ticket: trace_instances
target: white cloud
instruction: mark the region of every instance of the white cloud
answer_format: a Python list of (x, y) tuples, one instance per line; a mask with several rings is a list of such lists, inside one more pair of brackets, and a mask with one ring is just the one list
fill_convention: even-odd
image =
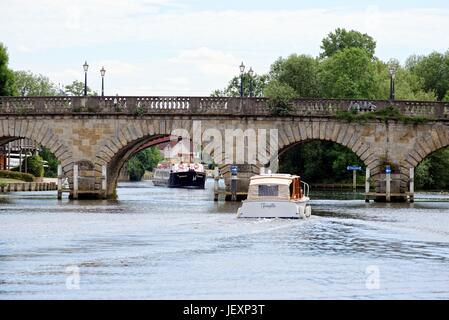
[(232, 77), (235, 73), (235, 68), (239, 63), (239, 59), (231, 54), (225, 52), (204, 47), (191, 50), (184, 50), (176, 57), (168, 60), (172, 63), (183, 65), (190, 65), (195, 67), (200, 72), (206, 75)]

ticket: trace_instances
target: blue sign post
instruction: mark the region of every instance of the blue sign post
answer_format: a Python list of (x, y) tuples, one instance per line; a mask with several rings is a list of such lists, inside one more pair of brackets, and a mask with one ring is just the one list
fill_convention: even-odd
[(352, 165), (348, 165), (350, 166), (347, 166), (347, 171), (352, 171), (353, 173), (353, 191), (356, 191), (356, 172), (362, 170), (361, 166)]
[(385, 173), (387, 174), (391, 174), (392, 171), (390, 166), (388, 164), (385, 169)]

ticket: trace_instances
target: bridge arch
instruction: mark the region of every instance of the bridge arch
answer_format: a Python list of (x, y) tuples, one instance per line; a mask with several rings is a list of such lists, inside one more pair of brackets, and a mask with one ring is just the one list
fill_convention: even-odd
[(106, 166), (107, 176), (106, 197), (114, 197), (120, 171), (124, 164), (136, 154), (144, 149), (170, 141), (175, 138), (171, 134), (173, 128), (189, 128), (187, 122), (175, 121), (136, 120), (128, 122), (119, 129), (114, 138), (107, 140), (96, 155), (95, 165), (97, 172), (101, 172), (103, 166)]
[(59, 137), (59, 136), (51, 126), (51, 122), (32, 119), (8, 118), (6, 119), (0, 120), (0, 145), (20, 139), (27, 138), (34, 141), (38, 144), (47, 148), (53, 153), (62, 166), (64, 176), (71, 176), (70, 172), (74, 169), (71, 167), (72, 160), (72, 152)]
[[(370, 134), (363, 125), (347, 122), (339, 122), (324, 120), (313, 120), (306, 120), (296, 123), (294, 122), (282, 125), (279, 131), (278, 152), (277, 157), (279, 157), (287, 151), (298, 145), (314, 141), (330, 141), (345, 147), (353, 152), (365, 165), (371, 171), (372, 175), (381, 173), (381, 164), (379, 160), (379, 156), (369, 142), (364, 138)], [(272, 158), (269, 163), (276, 159)]]
[(440, 150), (449, 146), (449, 125), (438, 124), (434, 126), (423, 135), (417, 138), (412, 148), (409, 152), (407, 158), (406, 156), (406, 161), (409, 167), (415, 168), (426, 158), (432, 154)]

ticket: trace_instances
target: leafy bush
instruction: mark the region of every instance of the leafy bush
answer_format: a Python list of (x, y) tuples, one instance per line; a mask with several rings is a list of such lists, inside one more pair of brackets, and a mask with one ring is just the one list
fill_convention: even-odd
[(39, 154), (45, 162), (46, 160), (47, 162), (47, 166), (48, 167), (44, 168), (45, 172), (45, 177), (57, 178), (57, 173), (58, 161), (54, 154), (47, 148), (43, 147)]
[(131, 181), (140, 181), (143, 176), (145, 172), (145, 169), (142, 164), (137, 158), (134, 158), (129, 161), (128, 162), (128, 168), (129, 176)]
[(35, 176), (31, 175), (33, 174), (17, 172), (6, 170), (0, 170), (0, 178), (3, 178), (20, 180), (28, 182), (32, 182), (35, 180)]
[(354, 110), (348, 111), (337, 110), (336, 115), (336, 119), (344, 120), (350, 122), (364, 122), (370, 120), (378, 119), (385, 122), (389, 120), (396, 120), (401, 121), (405, 123), (411, 123), (415, 124), (424, 123), (430, 120), (426, 117), (416, 116), (410, 116), (402, 114), (395, 106), (389, 106), (372, 112), (358, 113)]
[[(27, 169), (28, 173), (29, 173), (36, 177), (43, 177), (44, 175), (44, 163), (42, 157), (38, 155), (32, 155), (34, 156), (27, 157)], [(24, 160), (22, 163), (22, 171), (24, 171), (25, 165)]]

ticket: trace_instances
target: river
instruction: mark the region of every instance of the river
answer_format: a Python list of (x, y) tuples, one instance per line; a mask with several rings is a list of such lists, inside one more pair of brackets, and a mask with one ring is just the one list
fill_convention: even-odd
[[(117, 201), (57, 201), (55, 192), (20, 192), (0, 195), (0, 299), (449, 299), (449, 202), (439, 202), (440, 197), (449, 200), (448, 195), (417, 194), (418, 201), (413, 204), (365, 204), (360, 194), (311, 193), (313, 217), (307, 220), (251, 219), (236, 219), (237, 203), (212, 202), (212, 180), (206, 190), (169, 189), (152, 186), (151, 182), (120, 183)], [(425, 197), (433, 202), (421, 202)]]

